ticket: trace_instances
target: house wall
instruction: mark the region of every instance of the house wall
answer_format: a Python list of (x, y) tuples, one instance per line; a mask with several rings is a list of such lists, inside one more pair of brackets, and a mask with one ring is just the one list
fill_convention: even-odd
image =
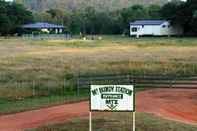
[[(183, 33), (183, 28), (180, 26), (176, 25), (172, 25), (168, 22), (166, 22), (161, 25), (160, 34), (163, 35), (182, 35)], [(163, 28), (163, 25), (165, 25), (165, 28)]]
[[(183, 33), (183, 29), (179, 26), (173, 26), (169, 24), (171, 23), (167, 22), (162, 23), (164, 24), (158, 25), (147, 25), (141, 26), (143, 25), (139, 25), (135, 26), (137, 25), (132, 26), (134, 25), (130, 25), (130, 34), (131, 36), (136, 35), (149, 35), (158, 36), (173, 35), (182, 35)], [(138, 29), (137, 32), (132, 32), (132, 28), (134, 27)]]
[(145, 25), (143, 29), (143, 27), (141, 28), (140, 35), (160, 35), (160, 26), (156, 25)]
[[(160, 26), (156, 25), (151, 25), (137, 26), (132, 26), (131, 24), (130, 29), (130, 35), (160, 35)], [(132, 32), (132, 28), (138, 28), (138, 31), (136, 32)]]

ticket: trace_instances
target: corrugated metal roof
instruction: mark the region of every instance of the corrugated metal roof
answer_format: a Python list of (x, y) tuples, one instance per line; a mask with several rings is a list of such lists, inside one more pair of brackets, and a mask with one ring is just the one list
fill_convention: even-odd
[(164, 23), (165, 22), (167, 21), (165, 20), (138, 20), (129, 24), (132, 25), (160, 25)]
[(38, 29), (49, 28), (63, 28), (65, 27), (61, 25), (51, 24), (43, 22), (39, 22), (37, 23), (32, 24), (28, 24), (21, 26), (24, 28)]

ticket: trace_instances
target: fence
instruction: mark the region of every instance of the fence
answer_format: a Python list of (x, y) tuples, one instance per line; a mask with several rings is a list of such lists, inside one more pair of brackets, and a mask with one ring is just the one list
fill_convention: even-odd
[(113, 75), (95, 76), (79, 76), (77, 83), (77, 91), (79, 95), (80, 91), (80, 90), (89, 88), (91, 84), (125, 84), (130, 84), (134, 85), (138, 88), (161, 88), (188, 88), (197, 89), (197, 76), (185, 76), (167, 75), (138, 75), (127, 74), (123, 75)]
[(93, 85), (100, 84), (121, 84), (125, 85), (132, 84), (136, 86), (138, 88), (192, 88), (197, 89), (197, 76), (195, 75), (186, 76), (164, 75), (155, 75), (151, 74), (141, 75), (128, 74), (124, 74), (114, 75), (110, 74), (108, 75), (86, 76), (76, 76), (71, 79), (57, 80), (28, 80), (12, 81), (3, 80), (3, 76), (0, 82), (0, 98), (12, 99), (25, 98), (39, 96), (62, 96), (67, 95), (71, 92), (75, 95), (80, 96), (82, 91), (87, 93), (88, 95), (88, 92), (90, 85), (95, 84)]
[[(117, 75), (111, 74), (106, 75), (88, 76), (87, 75), (79, 76), (74, 76), (71, 78), (67, 78), (60, 80), (17, 80), (5, 78), (2, 75), (0, 78), (0, 113), (10, 112), (14, 111), (18, 111), (51, 105), (57, 104), (61, 104), (66, 102), (82, 100), (87, 99), (89, 95), (89, 89), (91, 84), (124, 84), (122, 85), (132, 84), (136, 86), (134, 87), (141, 88), (186, 88), (197, 89), (197, 76), (195, 75), (185, 76), (165, 75), (145, 74), (147, 75), (125, 74), (121, 74)], [(12, 110), (10, 110), (12, 106), (17, 107)]]
[(40, 34), (36, 35), (32, 34), (25, 34), (21, 37), (24, 39), (30, 39), (43, 40), (48, 39), (46, 40), (50, 39), (54, 40), (55, 39), (59, 39), (66, 40), (71, 39), (71, 35), (69, 34)]

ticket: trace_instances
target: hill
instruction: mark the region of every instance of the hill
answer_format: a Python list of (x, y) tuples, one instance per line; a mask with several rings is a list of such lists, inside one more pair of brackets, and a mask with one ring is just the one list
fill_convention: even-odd
[(16, 2), (24, 4), (28, 9), (35, 11), (44, 11), (52, 8), (55, 9), (61, 9), (70, 11), (75, 10), (82, 9), (88, 6), (92, 6), (95, 7), (96, 10), (100, 10), (111, 11), (123, 8), (136, 4), (141, 4), (146, 5), (153, 4), (157, 4), (161, 5), (167, 2), (167, 0), (15, 0)]

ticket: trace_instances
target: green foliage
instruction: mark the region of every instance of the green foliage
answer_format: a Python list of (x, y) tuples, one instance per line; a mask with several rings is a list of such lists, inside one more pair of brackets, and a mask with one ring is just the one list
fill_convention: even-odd
[(67, 31), (72, 33), (75, 34), (79, 34), (80, 32), (84, 34), (117, 34), (128, 33), (129, 31), (129, 23), (137, 19), (158, 19), (160, 18), (159, 9), (160, 11), (160, 6), (156, 5), (151, 5), (147, 7), (146, 7), (142, 5), (133, 5), (133, 6), (119, 10), (113, 11), (99, 11), (94, 8), (95, 7), (89, 6), (89, 7), (71, 12), (65, 11), (58, 9), (51, 9), (45, 12), (40, 13), (36, 13), (34, 14), (36, 21), (41, 21), (57, 23), (62, 24), (63, 22), (65, 26)]
[(54, 7), (58, 9), (65, 10), (71, 12), (78, 10), (82, 10), (90, 6), (94, 8), (98, 11), (101, 12), (99, 11), (109, 12), (122, 9), (123, 8), (127, 8), (133, 5), (138, 4), (146, 5), (155, 4), (162, 5), (168, 2), (166, 1), (168, 0), (15, 0), (16, 2), (24, 4), (27, 8), (32, 10), (34, 11), (43, 12), (50, 9), (54, 8)]
[[(164, 19), (171, 20), (173, 24), (182, 26), (184, 28), (184, 32), (188, 34), (197, 34), (197, 2), (194, 0), (189, 0), (186, 2), (182, 2), (178, 0), (174, 0), (171, 2), (169, 2), (162, 6), (154, 4), (150, 4), (144, 7), (143, 2), (139, 4), (133, 4), (139, 2), (134, 2), (132, 5), (128, 0), (126, 7), (125, 3), (122, 3), (124, 8), (108, 9), (99, 10), (95, 7), (96, 3), (89, 5), (89, 2), (86, 6), (80, 3), (82, 7), (78, 7), (75, 2), (68, 2), (69, 8), (68, 10), (63, 9), (58, 6), (55, 8), (48, 7), (47, 10), (42, 10), (47, 2), (49, 5), (54, 2), (43, 0), (39, 2), (35, 2), (40, 5), (35, 7), (43, 12), (34, 12), (34, 20), (41, 22), (47, 22), (59, 24), (64, 24), (66, 32), (70, 32), (73, 34), (119, 34), (129, 34), (129, 23), (141, 19)], [(13, 3), (14, 4), (9, 4), (5, 2), (1, 1), (0, 10), (1, 8), (0, 17), (0, 23), (1, 27), (0, 30), (1, 34), (6, 34), (16, 32), (17, 27), (22, 24), (30, 22), (33, 18), (32, 17), (31, 12), (25, 10), (23, 6)], [(108, 2), (104, 3), (100, 2), (101, 5), (106, 7)], [(32, 0), (27, 1), (28, 5), (31, 5)], [(62, 5), (64, 5), (66, 1), (62, 1)], [(110, 4), (117, 4), (115, 1)], [(23, 3), (25, 1), (19, 1)], [(57, 0), (55, 3), (59, 3)], [(118, 5), (122, 5), (119, 2)]]
[(138, 19), (147, 19), (149, 18), (148, 13), (145, 7), (141, 5), (134, 5), (134, 6), (127, 8), (124, 9), (120, 12), (121, 14), (122, 19), (124, 28), (124, 32), (128, 32), (129, 27), (129, 23), (135, 21), (136, 19), (140, 20)]
[(158, 5), (151, 5), (146, 8), (148, 8), (147, 11), (148, 9), (148, 14), (151, 20), (152, 19), (161, 19), (161, 14), (160, 13), (161, 7)]
[(197, 1), (195, 0), (189, 0), (186, 2), (174, 1), (167, 4), (163, 6), (161, 10), (161, 15), (162, 13), (163, 18), (167, 19), (172, 20), (172, 23), (181, 25), (184, 29), (184, 32), (187, 34), (193, 34), (193, 35), (197, 34), (197, 19), (196, 15), (197, 5)]
[(18, 27), (22, 24), (28, 23), (32, 21), (33, 21), (33, 17), (31, 12), (26, 10), (22, 5), (14, 3), (8, 3), (4, 1), (0, 1), (0, 35), (4, 35), (16, 33)]

